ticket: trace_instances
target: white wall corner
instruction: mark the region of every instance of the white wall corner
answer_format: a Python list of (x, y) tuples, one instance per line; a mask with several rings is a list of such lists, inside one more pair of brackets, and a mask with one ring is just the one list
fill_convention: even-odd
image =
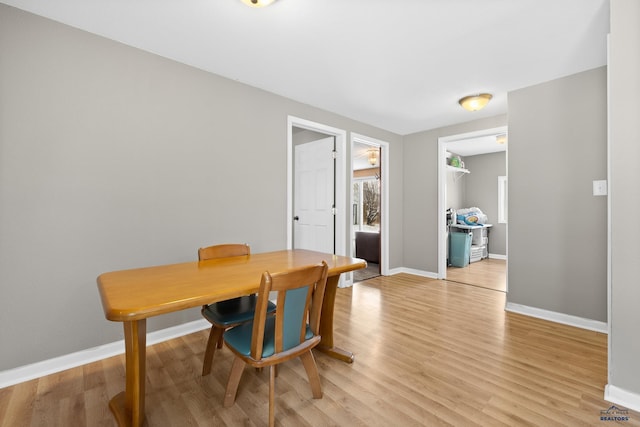
[(606, 322), (603, 322), (551, 311), (523, 305), (507, 302), (504, 310), (558, 323), (576, 327), (606, 334), (608, 334), (608, 327)]
[(604, 399), (617, 405), (636, 411), (640, 411), (640, 395), (635, 393), (630, 392), (610, 384), (605, 385)]

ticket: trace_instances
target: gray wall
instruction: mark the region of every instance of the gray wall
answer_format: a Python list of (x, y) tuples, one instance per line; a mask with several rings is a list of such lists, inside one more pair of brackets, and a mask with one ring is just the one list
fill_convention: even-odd
[(467, 174), (462, 174), (456, 171), (447, 171), (446, 176), (446, 203), (445, 208), (459, 209), (467, 207), (465, 200), (465, 193), (467, 178), (466, 180)]
[[(217, 242), (239, 241), (249, 243), (257, 253), (286, 247), (286, 162), (287, 114), (390, 142), (390, 267), (402, 266), (402, 137), (293, 101), (2, 5), (0, 7), (0, 289), (3, 308), (0, 312), (0, 371), (122, 339), (122, 324), (105, 321), (94, 279), (102, 272), (196, 259), (197, 247)], [(151, 319), (148, 326), (151, 331), (199, 318), (197, 309)]]
[(433, 273), (437, 273), (438, 247), (438, 169), (438, 138), (498, 127), (507, 125), (507, 115), (501, 115), (489, 118), (476, 120), (464, 123), (408, 135), (404, 137), (403, 151), (404, 193), (403, 227), (404, 239), (404, 267)]
[(640, 287), (638, 283), (638, 243), (640, 239), (640, 228), (629, 224), (635, 222), (632, 218), (636, 212), (640, 212), (640, 192), (637, 187), (640, 182), (640, 169), (637, 164), (640, 154), (640, 107), (637, 102), (640, 95), (640, 3), (635, 0), (611, 0), (610, 71), (610, 195), (611, 221), (611, 288), (610, 293), (609, 384), (636, 395), (635, 410), (640, 410), (638, 399), (640, 392), (640, 341), (638, 337), (640, 322), (640, 311), (638, 307), (640, 300)]
[(605, 322), (607, 317), (607, 198), (592, 196), (592, 180), (607, 179), (607, 113), (606, 68), (603, 67), (512, 92), (508, 94), (509, 112), (509, 171), (508, 302)]
[(489, 232), (489, 249), (491, 254), (506, 255), (506, 224), (498, 224), (498, 176), (506, 176), (506, 152), (502, 152), (464, 157), (465, 166), (471, 173), (462, 178), (465, 182), (465, 207), (478, 207), (487, 215), (489, 223), (493, 225)]

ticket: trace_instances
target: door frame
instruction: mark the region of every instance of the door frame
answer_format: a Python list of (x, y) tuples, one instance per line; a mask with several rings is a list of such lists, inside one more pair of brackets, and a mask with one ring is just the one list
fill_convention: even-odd
[[(349, 208), (350, 214), (349, 218), (353, 218), (353, 190), (353, 178), (354, 144), (358, 143), (380, 148), (381, 152), (380, 157), (381, 179), (382, 183), (381, 194), (381, 211), (380, 254), (381, 258), (380, 267), (380, 271), (381, 275), (388, 275), (389, 267), (389, 156), (389, 143), (387, 142), (352, 132), (351, 135), (351, 162), (349, 178)], [(349, 221), (349, 236), (353, 236), (353, 227), (352, 220)], [(350, 256), (354, 256), (352, 245), (349, 243), (349, 248)]]
[[(438, 137), (438, 234), (438, 266), (437, 279), (446, 279), (447, 265), (446, 261), (447, 257), (446, 250), (447, 246), (446, 219), (446, 185), (447, 181), (446, 148), (448, 142), (499, 134), (505, 134), (509, 131), (507, 125), (494, 128), (486, 129), (472, 132), (442, 137)], [(505, 287), (508, 291), (508, 280)], [(508, 258), (508, 243), (507, 245), (507, 260)], [(508, 235), (508, 224), (507, 226), (507, 237)], [(507, 167), (507, 177), (508, 175), (508, 165)]]
[(347, 255), (346, 248), (346, 192), (346, 132), (347, 131), (293, 116), (287, 116), (287, 210), (286, 219), (287, 241), (287, 249), (293, 249), (293, 185), (294, 181), (293, 172), (294, 159), (293, 146), (293, 128), (295, 127), (313, 131), (335, 137), (336, 143), (335, 195), (335, 203), (336, 207), (334, 236), (335, 242), (335, 251), (337, 255)]

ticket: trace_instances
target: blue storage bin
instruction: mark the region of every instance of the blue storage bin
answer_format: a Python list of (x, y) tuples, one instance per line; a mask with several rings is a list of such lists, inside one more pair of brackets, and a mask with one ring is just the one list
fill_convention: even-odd
[(464, 232), (450, 232), (450, 264), (455, 267), (465, 267), (469, 264), (470, 256), (472, 234)]

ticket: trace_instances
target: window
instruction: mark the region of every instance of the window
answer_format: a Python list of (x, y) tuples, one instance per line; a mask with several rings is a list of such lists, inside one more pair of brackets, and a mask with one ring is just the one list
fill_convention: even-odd
[(353, 224), (359, 227), (354, 227), (355, 230), (374, 231), (379, 231), (380, 227), (380, 181), (376, 178), (367, 178), (369, 179), (356, 180), (353, 185), (353, 198), (354, 202), (353, 211)]

